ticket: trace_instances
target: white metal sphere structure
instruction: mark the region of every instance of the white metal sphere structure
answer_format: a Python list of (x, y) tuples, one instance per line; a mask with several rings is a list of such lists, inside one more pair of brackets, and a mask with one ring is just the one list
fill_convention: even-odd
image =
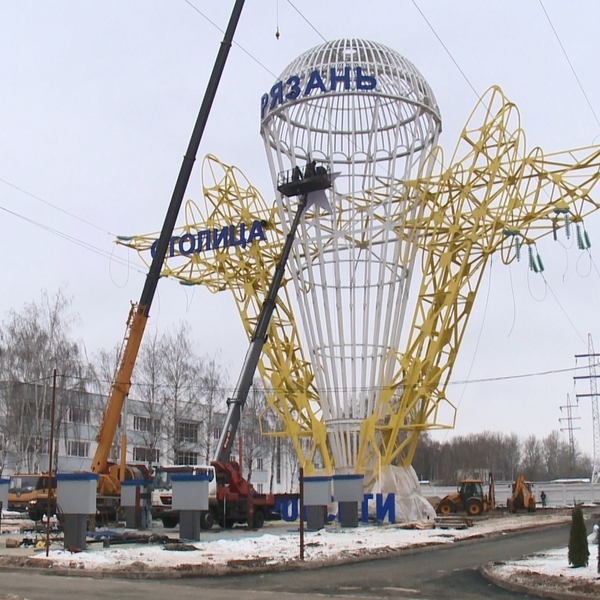
[[(417, 247), (414, 229), (404, 228), (404, 222), (420, 216), (424, 208), (405, 187), (403, 182), (415, 177), (422, 168), (426, 174), (429, 151), (437, 142), (442, 120), (432, 90), (414, 65), (393, 50), (377, 43), (356, 39), (329, 41), (302, 54), (285, 69), (279, 80), (261, 100), (261, 130), (275, 187), (278, 173), (313, 160), (327, 164), (336, 176), (333, 190), (327, 191), (331, 212), (313, 205), (304, 214), (289, 267), (295, 287), (303, 340), (311, 360), (331, 452), (338, 474), (374, 467), (357, 464), (361, 423), (373, 413), (381, 389), (393, 377), (387, 355), (399, 350)], [(284, 225), (292, 220), (298, 201), (277, 195), (281, 220)]]

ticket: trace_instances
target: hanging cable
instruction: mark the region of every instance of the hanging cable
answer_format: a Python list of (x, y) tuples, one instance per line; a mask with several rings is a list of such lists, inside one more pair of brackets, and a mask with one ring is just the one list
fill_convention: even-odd
[(479, 100), (482, 98), (470, 81), (455, 59), (434, 28), (422, 11), (415, 0), (411, 0), (413, 4), (427, 24), (446, 52), (461, 74), (478, 99)]
[[(233, 40), (233, 45), (237, 47), (266, 71), (276, 79), (278, 76), (274, 73), (259, 60), (237, 42)], [(222, 28), (213, 21), (205, 14), (200, 10), (189, 0), (183, 0), (187, 4), (200, 15), (219, 31), (224, 34), (225, 32)]]
[(327, 42), (327, 40), (316, 28), (300, 11), (291, 1), (292, 0), (287, 0), (288, 3), (302, 18), (321, 38), (324, 42)]
[(561, 49), (577, 82), (582, 93), (599, 127), (600, 127), (600, 121), (579, 78), (569, 57), (565, 49), (545, 7), (542, 0), (538, 0), (541, 7)]
[(0, 182), (1, 182), (24, 194), (49, 206), (67, 215), (100, 231), (109, 235), (113, 238), (117, 236), (111, 232), (100, 227), (94, 223), (78, 216), (36, 195), (4, 179), (0, 178)]
[(4, 207), (0, 205), (0, 210), (12, 215), (53, 234), (79, 246), (91, 251), (105, 258), (108, 258), (127, 266), (141, 273), (145, 272), (138, 268), (130, 265), (128, 261), (127, 262), (121, 259), (112, 257), (111, 253), (104, 250), (93, 245), (73, 237), (60, 231), (29, 218)]

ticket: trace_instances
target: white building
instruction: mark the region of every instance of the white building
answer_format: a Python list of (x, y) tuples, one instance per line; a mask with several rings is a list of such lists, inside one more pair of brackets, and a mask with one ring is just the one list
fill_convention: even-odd
[[(205, 464), (211, 460), (221, 432), (220, 428), (225, 416), (221, 411), (211, 414), (202, 403), (182, 403), (179, 407), (179, 418), (166, 414), (163, 407), (130, 398), (124, 408), (111, 450), (110, 461), (120, 461), (122, 426), (127, 430), (127, 463), (145, 463), (149, 466), (176, 464)], [(47, 470), (49, 461), (52, 388), (45, 384), (0, 383), (0, 474), (5, 477), (15, 473), (34, 473)], [(54, 452), (59, 472), (84, 471), (89, 470), (98, 444), (96, 437), (106, 402), (106, 396), (78, 390), (59, 389), (56, 393)], [(242, 422), (243, 442), (242, 449), (243, 473), (248, 476), (258, 492), (276, 492), (291, 491), (297, 478), (296, 457), (286, 440), (262, 436), (257, 422), (249, 417)], [(236, 443), (231, 460), (238, 460), (240, 445)]]

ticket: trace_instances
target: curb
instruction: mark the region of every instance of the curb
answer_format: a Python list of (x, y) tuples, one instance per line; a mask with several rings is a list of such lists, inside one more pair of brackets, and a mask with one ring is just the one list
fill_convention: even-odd
[(584, 594), (576, 592), (561, 592), (549, 589), (542, 586), (530, 586), (520, 583), (514, 582), (499, 576), (495, 572), (494, 567), (506, 563), (500, 562), (489, 562), (482, 565), (478, 568), (479, 573), (487, 580), (495, 586), (517, 593), (554, 600), (593, 600), (598, 598), (597, 593)]
[[(488, 534), (476, 533), (450, 542), (426, 542), (402, 548), (392, 549), (388, 547), (383, 547), (364, 554), (355, 555), (351, 554), (302, 562), (297, 559), (292, 559), (287, 562), (269, 565), (259, 560), (247, 562), (236, 561), (232, 564), (206, 565), (185, 564), (168, 568), (151, 566), (141, 562), (134, 562), (122, 569), (87, 569), (83, 566), (62, 567), (50, 562), (42, 562), (29, 556), (12, 557), (0, 556), (0, 572), (16, 572), (31, 571), (37, 574), (72, 577), (88, 577), (96, 579), (121, 579), (134, 580), (151, 579), (161, 580), (210, 577), (222, 577), (234, 575), (320, 569), (325, 567), (366, 562), (449, 547), (453, 544), (472, 544), (482, 539), (493, 539), (500, 536), (517, 535), (528, 530), (563, 526), (565, 521), (546, 525), (537, 524), (507, 531)], [(574, 596), (570, 595), (563, 598), (573, 600)]]

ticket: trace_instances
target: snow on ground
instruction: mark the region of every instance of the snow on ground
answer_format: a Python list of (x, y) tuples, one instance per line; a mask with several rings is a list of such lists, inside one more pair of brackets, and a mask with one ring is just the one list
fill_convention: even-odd
[(598, 546), (590, 543), (589, 548), (590, 554), (588, 567), (573, 568), (568, 565), (568, 548), (556, 549), (534, 555), (518, 561), (507, 562), (497, 566), (496, 573), (504, 578), (512, 578), (530, 573), (551, 577), (582, 580), (598, 581), (600, 590), (600, 575), (597, 570)]
[[(202, 532), (202, 541), (184, 544), (124, 545), (102, 548), (100, 543), (89, 543), (87, 551), (74, 553), (57, 548), (56, 542), (47, 559), (45, 550), (37, 551), (20, 564), (52, 568), (123, 573), (145, 573), (149, 576), (163, 577), (173, 573), (175, 577), (186, 572), (192, 575), (224, 573), (236, 569), (272, 568), (299, 563), (299, 533), (293, 524), (270, 524), (261, 532), (237, 529), (225, 531)], [(498, 535), (512, 531), (570, 522), (570, 511), (559, 514), (511, 515), (477, 520), (473, 527), (464, 530), (433, 528), (431, 522), (420, 523), (427, 529), (407, 529), (399, 525), (362, 525), (356, 529), (344, 529), (332, 524), (320, 532), (305, 532), (305, 564), (341, 562), (357, 558), (383, 554), (402, 549), (450, 543), (471, 538)], [(591, 535), (589, 539), (590, 556), (588, 568), (569, 568), (566, 548), (552, 550), (518, 560), (485, 565), (496, 580), (510, 582), (547, 595), (573, 593), (582, 598), (600, 598), (600, 575), (596, 572), (598, 547)]]
[[(258, 532), (238, 538), (201, 541), (182, 546), (160, 545), (138, 545), (102, 548), (90, 544), (86, 552), (72, 553), (61, 549), (51, 550), (48, 559), (43, 552), (32, 556), (41, 566), (49, 561), (54, 566), (64, 568), (119, 571), (124, 570), (155, 570), (191, 567), (209, 567), (219, 569), (224, 567), (284, 565), (297, 561), (299, 556), (299, 532), (282, 529), (278, 534)], [(362, 526), (356, 529), (343, 529), (335, 526), (316, 532), (305, 532), (305, 562), (338, 561), (353, 557), (380, 554), (405, 548), (448, 543), (469, 538), (501, 533), (525, 527), (534, 527), (569, 521), (570, 517), (563, 515), (539, 515), (496, 518), (479, 521), (472, 527), (464, 530), (448, 529), (403, 529), (400, 525)]]

